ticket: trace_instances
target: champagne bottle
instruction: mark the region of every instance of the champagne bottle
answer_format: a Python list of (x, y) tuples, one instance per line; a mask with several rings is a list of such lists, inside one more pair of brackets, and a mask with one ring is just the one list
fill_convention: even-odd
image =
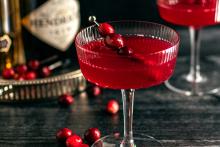
[(58, 55), (62, 58), (68, 58), (66, 57), (76, 58), (76, 56), (73, 41), (76, 34), (79, 28), (80, 24), (80, 17), (79, 4), (78, 0), (20, 0), (21, 4), (21, 9), (23, 29), (23, 36), (25, 44), (25, 49), (29, 58), (42, 59), (48, 58), (54, 55)]
[(0, 71), (4, 68), (10, 68), (15, 65), (17, 64), (21, 64), (25, 63), (25, 58), (23, 45), (21, 33), (21, 29), (20, 10), (19, 1), (17, 0), (0, 0), (0, 49)]

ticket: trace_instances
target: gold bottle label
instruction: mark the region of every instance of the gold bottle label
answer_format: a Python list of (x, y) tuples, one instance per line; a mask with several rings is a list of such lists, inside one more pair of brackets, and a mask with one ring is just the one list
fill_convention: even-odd
[(27, 16), (23, 18), (22, 23), (32, 34), (42, 41), (61, 51), (65, 51), (73, 42), (73, 40), (79, 28), (80, 22), (79, 4), (77, 0), (50, 0), (35, 10), (33, 11)]
[(9, 36), (7, 35), (2, 35), (4, 36), (0, 37), (0, 52), (5, 52), (5, 53), (9, 52), (12, 42)]

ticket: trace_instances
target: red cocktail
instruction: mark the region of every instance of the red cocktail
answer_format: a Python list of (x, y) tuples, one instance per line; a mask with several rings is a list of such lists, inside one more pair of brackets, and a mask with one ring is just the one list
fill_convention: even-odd
[[(173, 56), (168, 59), (164, 61), (162, 57), (167, 53), (165, 50), (172, 47), (172, 43), (158, 39), (154, 39), (150, 37), (130, 36), (125, 37), (125, 44), (133, 49), (135, 53), (142, 55), (141, 59), (135, 58), (131, 56), (123, 56), (118, 54), (113, 50), (107, 46), (105, 44), (103, 40), (98, 40), (92, 41), (82, 46), (85, 50), (86, 57), (79, 56), (79, 61), (81, 70), (84, 75), (89, 81), (98, 85), (102, 87), (107, 87), (113, 89), (132, 89), (147, 88), (151, 86), (159, 84), (163, 82), (170, 77), (173, 72), (176, 59), (176, 56)], [(162, 53), (156, 53), (160, 51)]]
[(165, 20), (169, 22), (174, 24), (188, 26), (201, 27), (209, 25), (213, 25), (220, 21), (219, 19), (218, 9), (216, 9), (217, 4), (217, 0), (196, 0), (198, 1), (190, 0), (185, 0), (175, 1), (171, 2), (171, 0), (158, 0), (158, 7), (161, 17)]
[[(191, 49), (190, 66), (190, 70), (187, 75), (187, 71), (179, 71), (179, 73), (175, 73), (173, 77), (168, 81), (166, 82), (166, 86), (173, 91), (183, 94), (188, 95), (203, 95), (209, 93), (214, 93), (219, 85), (215, 81), (220, 78), (219, 74), (216, 74), (215, 68), (220, 66), (218, 65), (210, 64), (207, 62), (203, 66), (205, 70), (201, 73), (200, 60), (200, 35), (199, 31), (201, 27), (207, 26), (214, 25), (220, 22), (220, 11), (219, 9), (220, 5), (219, 0), (157, 0), (157, 4), (159, 12), (162, 18), (167, 21), (171, 23), (184, 26), (188, 26), (190, 33)], [(184, 66), (184, 63), (181, 63), (180, 66)]]
[(119, 22), (112, 22), (111, 25), (115, 27), (115, 32), (122, 35), (124, 43), (123, 45), (132, 49), (132, 54), (122, 54), (116, 51), (117, 49), (110, 47), (104, 42), (103, 38), (98, 31), (97, 26), (93, 26), (83, 29), (76, 37), (76, 42), (77, 53), (81, 70), (86, 79), (102, 87), (105, 87), (113, 89), (121, 89), (122, 93), (124, 117), (124, 137), (117, 136), (108, 136), (101, 139), (92, 146), (97, 147), (117, 146), (126, 147), (132, 147), (136, 146), (143, 147), (147, 145), (152, 146), (160, 146), (161, 144), (156, 140), (151, 137), (142, 135), (136, 136), (133, 137), (132, 127), (133, 115), (133, 107), (134, 93), (135, 89), (146, 88), (162, 83), (172, 75), (175, 66), (179, 42), (179, 36), (175, 31), (165, 26), (149, 22), (127, 21), (123, 21)]

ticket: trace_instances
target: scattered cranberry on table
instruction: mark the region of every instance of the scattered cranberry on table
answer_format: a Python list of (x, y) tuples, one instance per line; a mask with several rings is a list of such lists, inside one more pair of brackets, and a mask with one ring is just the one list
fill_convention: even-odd
[(89, 128), (89, 129), (85, 131), (84, 135), (84, 139), (91, 145), (92, 144), (99, 139), (100, 139), (101, 135), (101, 133), (99, 129), (97, 128)]
[(65, 143), (67, 138), (71, 136), (72, 134), (72, 130), (71, 130), (68, 128), (63, 128), (59, 130), (58, 130), (56, 134), (56, 139), (61, 143)]
[(74, 99), (72, 95), (68, 94), (65, 94), (61, 95), (58, 99), (58, 101), (61, 106), (65, 106), (65, 107), (69, 106), (74, 103)]
[(73, 135), (72, 135), (66, 139), (66, 146), (69, 147), (80, 147), (83, 143), (82, 138), (79, 136), (75, 134)]
[(119, 104), (116, 100), (112, 99), (113, 100), (109, 100), (106, 106), (106, 111), (110, 114), (116, 114), (119, 110)]
[(86, 90), (89, 96), (95, 97), (99, 96), (102, 92), (102, 89), (98, 86), (94, 85), (96, 86), (88, 86), (87, 90)]

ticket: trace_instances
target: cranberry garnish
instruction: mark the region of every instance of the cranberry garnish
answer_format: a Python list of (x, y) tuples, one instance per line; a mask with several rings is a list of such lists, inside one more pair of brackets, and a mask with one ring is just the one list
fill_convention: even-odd
[(119, 49), (123, 47), (124, 47), (124, 41), (122, 35), (118, 34), (113, 34), (109, 35), (105, 37), (105, 41), (106, 45), (108, 45), (110, 47), (114, 48)]
[(5, 79), (12, 79), (15, 73), (14, 69), (12, 68), (4, 68), (2, 71), (2, 77)]
[(20, 65), (19, 64), (16, 68), (16, 72), (20, 74), (24, 74), (26, 71), (27, 73), (28, 67), (24, 64)]
[(84, 139), (90, 144), (92, 144), (99, 139), (100, 139), (101, 135), (101, 133), (98, 128), (90, 128), (87, 130), (86, 131), (84, 134)]
[(61, 95), (58, 100), (59, 104), (62, 106), (71, 106), (69, 105), (73, 104), (74, 100), (73, 96), (68, 94), (63, 94), (65, 95)]
[(61, 143), (65, 143), (66, 139), (72, 135), (72, 130), (71, 130), (68, 128), (63, 128), (59, 130), (58, 130), (56, 134), (56, 139)]
[(119, 110), (119, 104), (116, 100), (112, 99), (113, 100), (109, 100), (106, 106), (106, 111), (111, 114), (116, 114)]
[(36, 72), (32, 71), (30, 71), (25, 74), (25, 79), (28, 80), (33, 80), (37, 78)]
[(133, 55), (133, 49), (126, 46), (123, 47), (117, 50), (119, 51), (117, 53), (120, 55)]
[(51, 71), (48, 66), (45, 66), (41, 68), (40, 73), (42, 77), (48, 77), (51, 73)]
[(92, 86), (87, 89), (87, 94), (88, 92), (89, 96), (93, 96), (94, 97), (99, 96), (102, 92), (101, 88), (98, 86)]
[(79, 136), (75, 134), (67, 138), (66, 142), (66, 146), (69, 147), (80, 147), (81, 146), (83, 142), (80, 136)]
[(104, 36), (110, 35), (115, 33), (114, 29), (110, 24), (106, 23), (100, 23), (98, 27), (98, 32), (99, 30), (100, 35), (106, 37)]
[(33, 70), (37, 70), (39, 68), (40, 64), (41, 63), (37, 60), (30, 60), (28, 63), (28, 67)]
[(15, 73), (13, 78), (16, 80), (22, 81), (26, 79), (25, 78), (24, 75), (16, 74)]

